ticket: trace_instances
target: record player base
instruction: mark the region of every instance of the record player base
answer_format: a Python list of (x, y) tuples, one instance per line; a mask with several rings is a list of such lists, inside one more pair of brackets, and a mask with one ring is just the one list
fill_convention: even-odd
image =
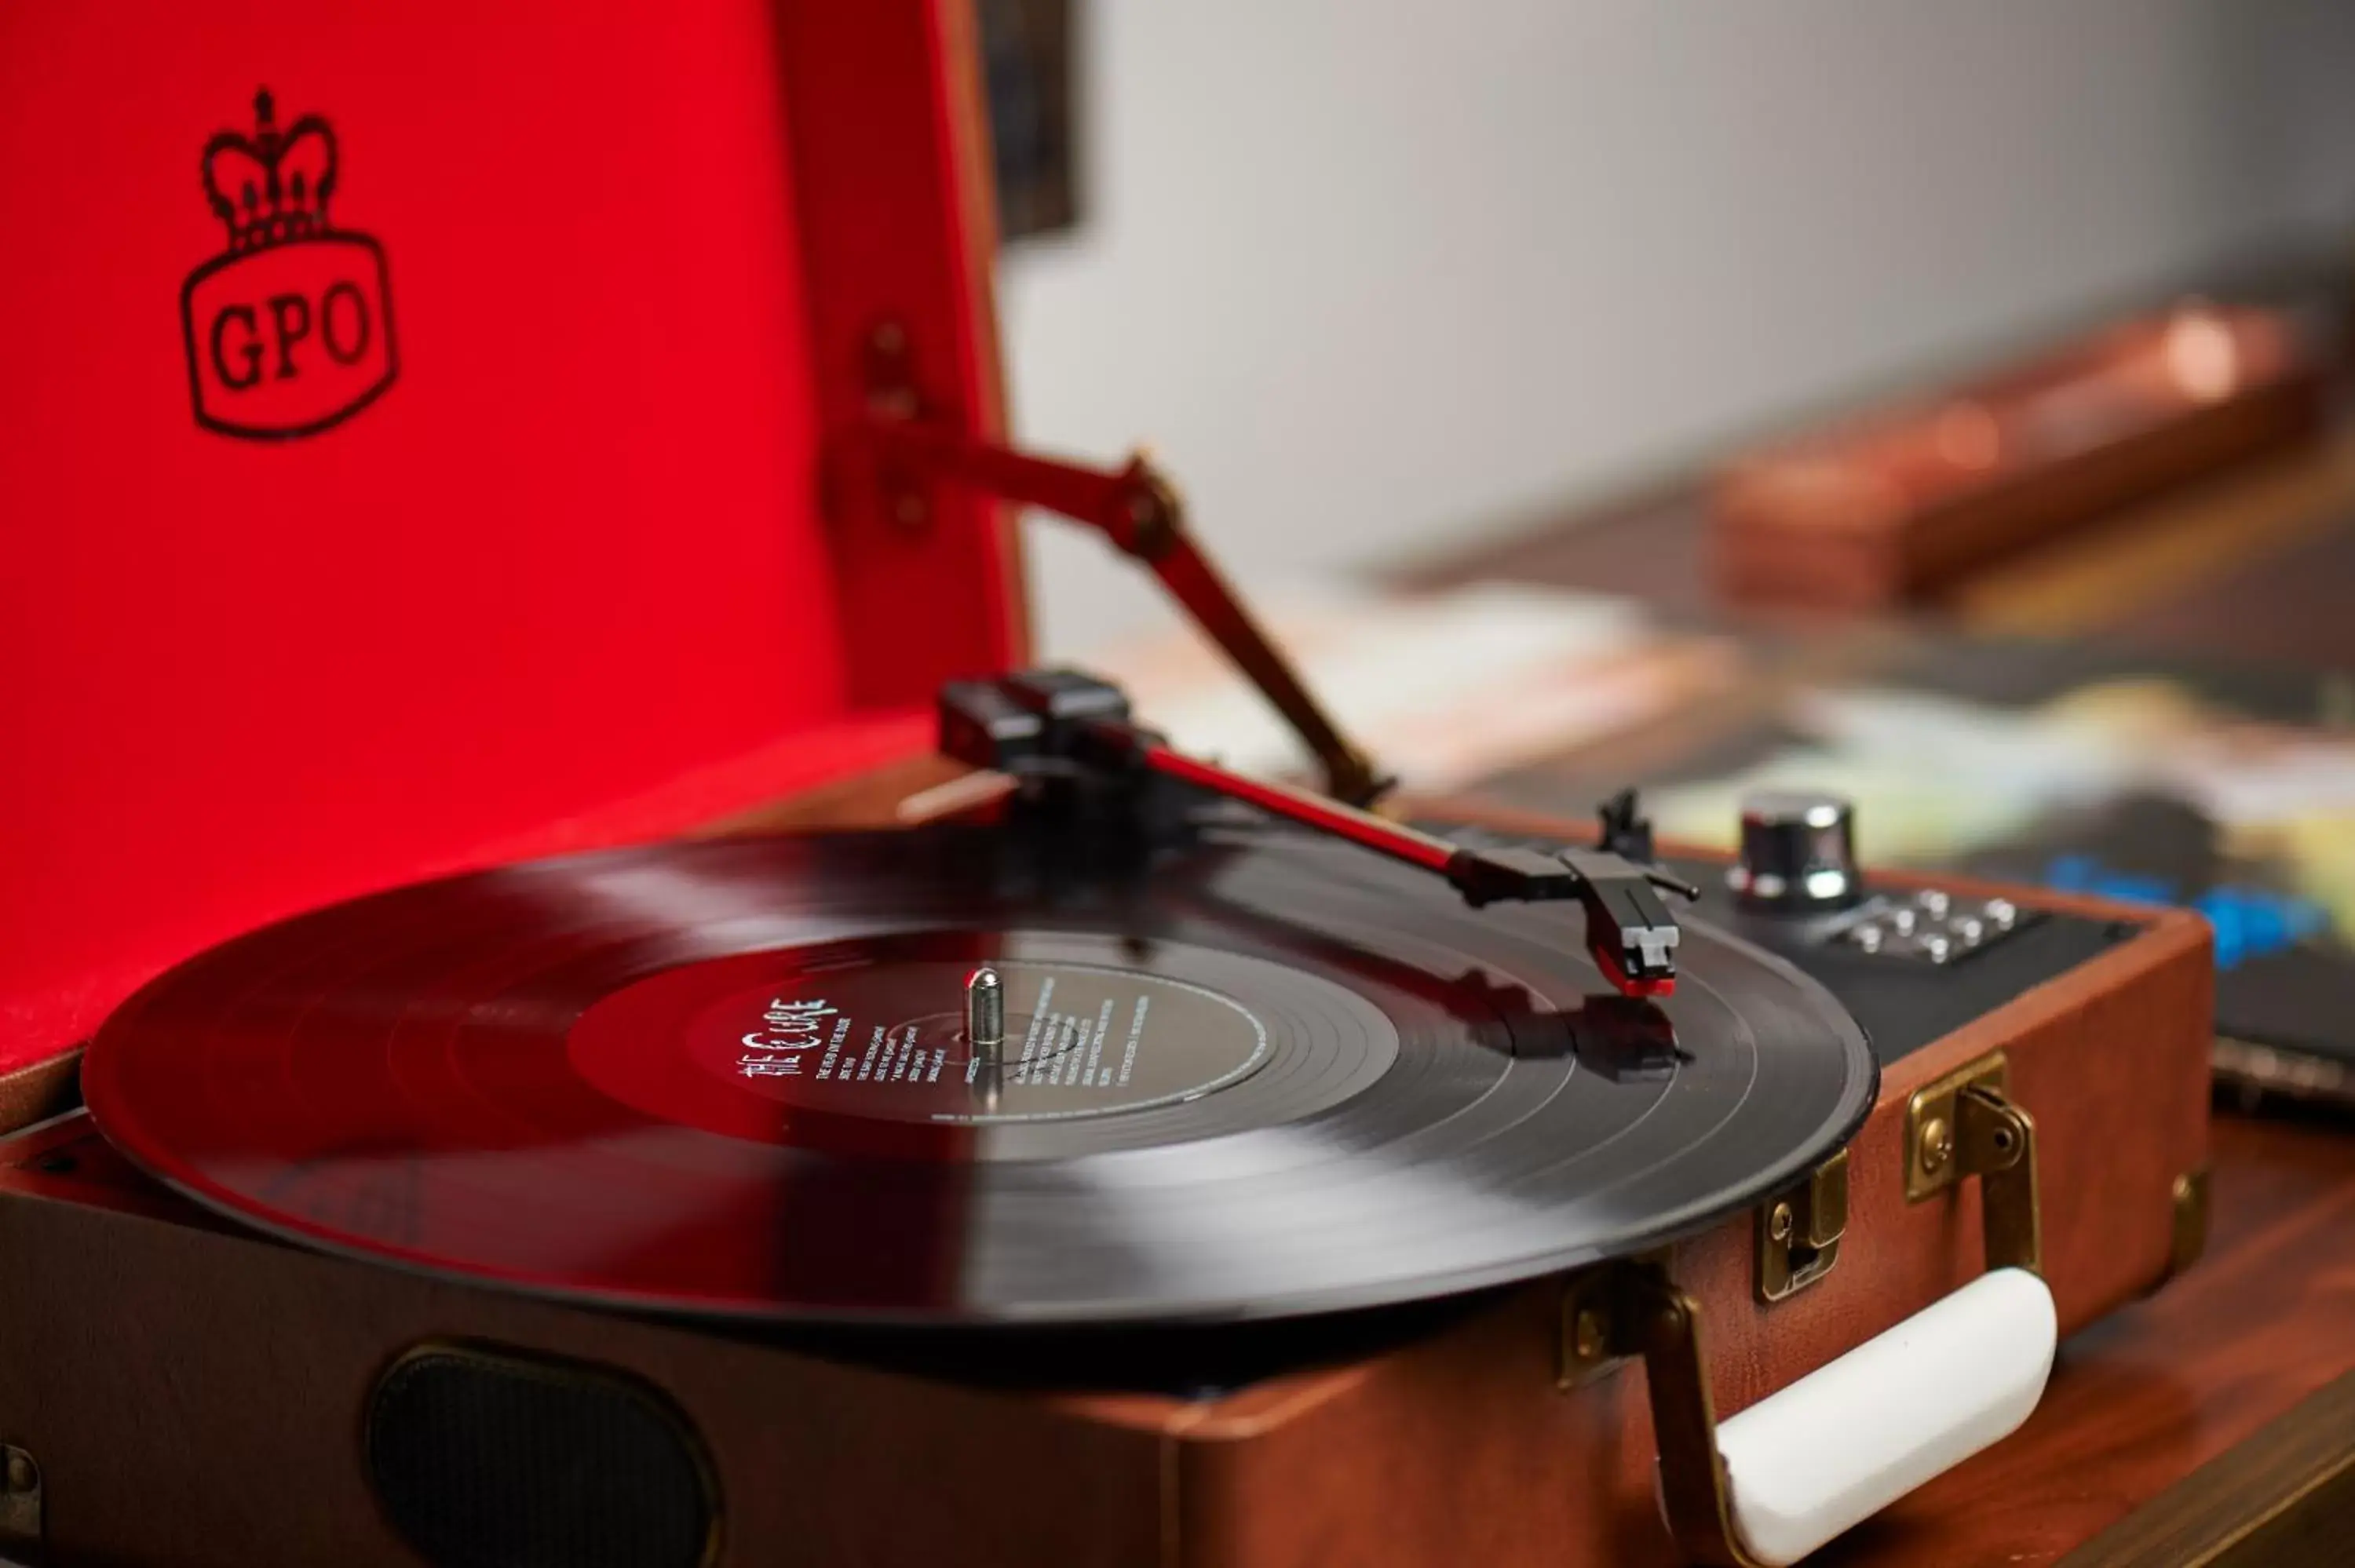
[[(1625, 1365), (1566, 1394), (1559, 1391), (1561, 1282), (1504, 1290), (1469, 1316), (1375, 1353), (1287, 1372), (1202, 1399), (1134, 1393), (1001, 1392), (823, 1358), (767, 1342), (460, 1286), (284, 1246), (213, 1220), (128, 1169), (79, 1114), (10, 1139), (0, 1180), (0, 1249), (39, 1264), (0, 1273), (0, 1436), (39, 1464), (46, 1549), (66, 1563), (414, 1563), (370, 1489), (363, 1428), (372, 1390), (391, 1364), (420, 1346), (489, 1344), (547, 1359), (559, 1376), (602, 1368), (661, 1391), (707, 1451), (719, 1516), (716, 1562), (1052, 1563), (1268, 1568), (1320, 1563), (1646, 1564), (1673, 1559), (1652, 1505), (1653, 1448), (1640, 1370)], [(1676, 1249), (1674, 1274), (1702, 1304), (1720, 1412), (1742, 1408), (1976, 1277), (1981, 1266), (1975, 1186), (1919, 1205), (1902, 1200), (1902, 1103), (1915, 1082), (1995, 1047), (2009, 1052), (2014, 1097), (2037, 1115), (2044, 1154), (2046, 1256), (2065, 1332), (2153, 1286), (2170, 1269), (2173, 1178), (2201, 1160), (2206, 938), (2191, 923), (2161, 916), (2145, 934), (1897, 1065), (1851, 1154), (1851, 1213), (1841, 1262), (1823, 1281), (1770, 1307), (1754, 1295), (1754, 1215), (1725, 1223)]]
[[(2355, 1343), (2344, 1331), (2355, 1298), (2355, 1141), (2343, 1127), (2258, 1121), (2226, 1115), (2215, 1126), (2213, 1250), (2185, 1284), (2128, 1307), (2067, 1343), (2044, 1404), (2019, 1434), (1934, 1482), (1822, 1553), (1827, 1568), (2009, 1563), (2103, 1568), (2193, 1563), (2246, 1565), (2314, 1562), (2279, 1534), (2355, 1525), (2337, 1490), (2306, 1490), (2302, 1475), (2283, 1473), (2272, 1444), (2329, 1398), (2355, 1398)], [(231, 1550), (208, 1545), (191, 1517), (170, 1518), (171, 1470), (154, 1488), (125, 1485), (113, 1495), (135, 1494), (189, 1562), (231, 1561)], [(303, 1518), (302, 1499), (256, 1481), (241, 1508), (209, 1507), (207, 1520), (244, 1512), (272, 1536)], [(96, 1411), (131, 1381), (112, 1379), (65, 1398)], [(2340, 1458), (2355, 1451), (2355, 1435), (2342, 1420), (2321, 1438)], [(147, 1409), (162, 1384), (133, 1387), (123, 1410)], [(354, 1562), (386, 1561), (388, 1549), (361, 1541), (350, 1549)]]

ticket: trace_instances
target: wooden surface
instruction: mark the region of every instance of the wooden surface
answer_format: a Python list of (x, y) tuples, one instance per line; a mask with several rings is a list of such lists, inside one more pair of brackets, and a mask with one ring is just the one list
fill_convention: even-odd
[(2155, 1561), (2187, 1568), (2255, 1568), (2263, 1564), (2340, 1561), (2346, 1554), (2339, 1543), (2355, 1538), (2355, 1450), (2348, 1437), (2355, 1429), (2355, 1372), (2342, 1375), (2251, 1438), (2229, 1450), (2068, 1555), (2061, 1568), (2115, 1568)]

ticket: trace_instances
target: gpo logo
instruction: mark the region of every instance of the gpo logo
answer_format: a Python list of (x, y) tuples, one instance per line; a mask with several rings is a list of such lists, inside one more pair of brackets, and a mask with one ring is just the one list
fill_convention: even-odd
[(373, 402), (392, 384), (399, 371), (387, 268), (381, 245), (367, 235), (331, 228), (328, 212), (339, 174), (336, 139), (325, 119), (307, 113), (282, 131), (276, 124), (272, 95), (257, 92), (253, 134), (223, 130), (209, 140), (203, 154), (203, 182), (210, 205), (228, 228), (228, 249), (193, 271), (182, 289), (182, 317), (195, 418), (203, 428), (229, 436), (273, 440), (305, 437), (336, 425)]

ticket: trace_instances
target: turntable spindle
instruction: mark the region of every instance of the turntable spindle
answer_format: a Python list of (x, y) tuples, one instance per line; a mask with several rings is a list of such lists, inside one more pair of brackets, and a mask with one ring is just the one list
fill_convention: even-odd
[(1004, 1038), (1004, 995), (1001, 979), (994, 969), (985, 964), (973, 970), (964, 982), (964, 1001), (966, 1032), (973, 1055), (976, 1060), (995, 1061), (1001, 1055)]

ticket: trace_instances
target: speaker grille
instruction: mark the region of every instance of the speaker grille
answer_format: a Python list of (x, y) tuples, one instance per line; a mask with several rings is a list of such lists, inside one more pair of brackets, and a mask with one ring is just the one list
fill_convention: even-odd
[(712, 1555), (717, 1511), (708, 1464), (691, 1430), (663, 1397), (639, 1383), (578, 1363), (530, 1359), (464, 1346), (434, 1346), (410, 1352), (386, 1371), (370, 1397), (366, 1447), (371, 1484), (389, 1521), (436, 1568), (697, 1568)]

